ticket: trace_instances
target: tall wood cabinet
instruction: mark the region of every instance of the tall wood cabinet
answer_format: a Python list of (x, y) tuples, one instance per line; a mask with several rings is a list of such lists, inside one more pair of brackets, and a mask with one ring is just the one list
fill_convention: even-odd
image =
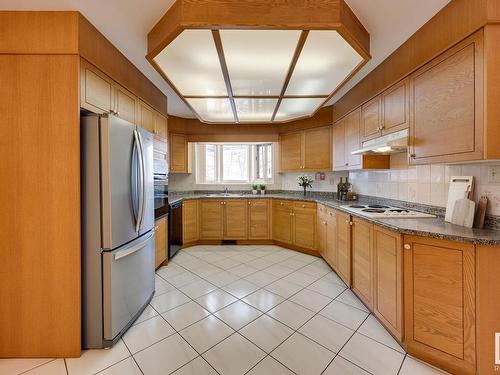
[(475, 290), (475, 245), (426, 237), (404, 236), (404, 281), (406, 342), (409, 353), (457, 374), (474, 374), (476, 366), (475, 305), (476, 301)]
[(373, 266), (374, 262), (373, 245), (373, 224), (361, 219), (354, 217), (352, 220), (351, 245), (352, 269), (352, 289), (365, 304), (371, 309), (373, 309), (373, 293), (374, 281)]
[(331, 126), (326, 127), (314, 128), (302, 131), (280, 134), (280, 171), (319, 171), (332, 169), (332, 147)]
[(483, 64), (483, 31), (474, 34), (422, 67), (410, 76), (410, 145), (409, 149), (410, 157), (410, 164), (422, 164), (474, 160), (483, 159), (483, 117), (484, 113)]

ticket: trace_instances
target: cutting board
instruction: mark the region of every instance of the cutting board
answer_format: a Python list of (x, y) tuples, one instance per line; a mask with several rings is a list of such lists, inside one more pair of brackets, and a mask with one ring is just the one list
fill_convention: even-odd
[(479, 201), (475, 218), (474, 223), (474, 227), (476, 228), (483, 229), (484, 227), (485, 217), (488, 203), (488, 199), (486, 196), (482, 196)]
[(453, 176), (450, 180), (450, 184), (446, 209), (445, 221), (451, 222), (454, 208), (456, 201), (463, 199), (467, 197), (467, 193), (468, 191), (470, 196), (472, 196), (474, 180), (474, 176)]
[(470, 192), (466, 192), (466, 197), (456, 200), (454, 206), (451, 220), (450, 223), (470, 228), (472, 228), (474, 222), (475, 210), (475, 202), (468, 198)]

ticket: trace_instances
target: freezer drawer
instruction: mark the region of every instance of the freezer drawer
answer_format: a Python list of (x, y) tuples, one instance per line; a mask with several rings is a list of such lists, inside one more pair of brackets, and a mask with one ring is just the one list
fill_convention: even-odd
[(155, 241), (154, 230), (126, 245), (113, 251), (103, 253), (103, 316), (104, 340), (112, 340), (132, 323), (132, 319), (140, 313), (151, 297), (154, 291), (154, 275)]

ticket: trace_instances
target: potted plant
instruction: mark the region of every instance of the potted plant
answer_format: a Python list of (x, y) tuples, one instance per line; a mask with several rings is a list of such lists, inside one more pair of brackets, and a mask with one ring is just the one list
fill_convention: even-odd
[(257, 195), (258, 193), (258, 186), (259, 188), (258, 184), (252, 184), (252, 191), (253, 195)]
[(298, 180), (299, 186), (303, 187), (304, 195), (305, 197), (307, 192), (307, 190), (306, 192), (307, 187), (312, 187), (312, 184), (313, 180), (311, 176), (306, 175), (302, 175), (298, 177)]
[(266, 185), (262, 184), (260, 184), (260, 194), (264, 195), (266, 190)]

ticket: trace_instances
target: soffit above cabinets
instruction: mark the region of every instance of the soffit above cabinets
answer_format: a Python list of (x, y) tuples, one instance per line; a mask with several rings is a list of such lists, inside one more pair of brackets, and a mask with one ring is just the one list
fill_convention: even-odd
[(242, 1), (214, 0), (195, 1), (191, 0), (177, 0), (148, 35), (148, 60), (193, 111), (200, 121), (207, 123), (279, 123), (312, 116), (369, 60), (369, 34), (343, 0), (328, 0), (312, 2), (300, 0), (282, 1), (246, 0)]

